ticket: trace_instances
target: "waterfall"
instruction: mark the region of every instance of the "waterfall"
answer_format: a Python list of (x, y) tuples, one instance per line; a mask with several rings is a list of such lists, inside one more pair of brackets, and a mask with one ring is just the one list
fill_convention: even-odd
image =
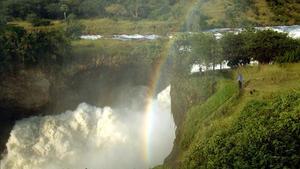
[[(170, 86), (156, 96), (152, 101), (152, 105), (151, 119), (146, 119), (147, 113), (143, 110), (132, 110), (126, 107), (116, 109), (109, 107), (100, 108), (82, 102), (74, 111), (67, 111), (58, 115), (39, 117), (33, 117), (16, 122), (9, 139), (7, 143), (7, 152), (1, 161), (1, 169), (103, 169), (145, 169), (163, 163), (164, 159), (171, 151), (175, 137), (175, 126), (171, 112), (170, 97)], [(145, 118), (151, 126), (151, 130), (144, 128)], [(145, 144), (145, 135), (146, 131), (149, 137), (147, 146)]]

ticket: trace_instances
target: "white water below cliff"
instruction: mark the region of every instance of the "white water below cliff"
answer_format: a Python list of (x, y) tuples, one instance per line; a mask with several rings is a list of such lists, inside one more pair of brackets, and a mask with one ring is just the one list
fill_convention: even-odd
[(34, 117), (18, 121), (11, 132), (10, 138), (7, 143), (7, 153), (1, 161), (1, 169), (103, 169), (145, 169), (162, 163), (164, 159), (171, 151), (175, 137), (175, 126), (171, 112), (170, 103), (170, 86), (158, 94), (157, 98), (153, 99), (151, 106), (151, 112), (146, 113), (142, 111), (131, 110), (126, 107), (117, 109), (113, 109), (109, 107), (101, 108), (82, 103), (74, 111), (70, 111), (54, 116)]

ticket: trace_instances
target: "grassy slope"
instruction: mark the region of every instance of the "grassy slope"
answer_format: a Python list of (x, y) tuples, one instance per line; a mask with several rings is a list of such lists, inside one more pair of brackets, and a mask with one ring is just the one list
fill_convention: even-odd
[[(152, 34), (165, 35), (179, 31), (181, 25), (184, 21), (192, 18), (187, 18), (192, 9), (200, 7), (199, 11), (203, 14), (209, 17), (208, 22), (211, 27), (218, 26), (218, 27), (224, 23), (228, 26), (235, 26), (230, 24), (230, 18), (226, 18), (226, 13), (227, 7), (233, 4), (233, 0), (201, 0), (197, 6), (197, 1), (193, 0), (189, 0), (184, 2), (178, 2), (181, 8), (176, 11), (180, 16), (176, 18), (170, 18), (166, 21), (160, 20), (139, 20), (137, 21), (120, 19), (98, 18), (81, 19), (80, 22), (86, 27), (83, 34), (99, 34), (103, 35), (126, 34), (134, 34), (138, 33), (143, 34)], [(300, 12), (299, 13), (300, 3), (296, 2), (291, 3), (284, 6), (285, 11), (289, 11), (288, 20), (284, 22), (274, 19), (276, 15), (265, 0), (254, 0), (254, 6), (239, 14), (237, 22), (244, 22), (241, 20), (246, 20), (254, 24), (264, 26), (276, 25), (299, 24)], [(25, 21), (14, 21), (9, 23), (15, 24), (26, 28), (30, 30), (35, 29), (47, 29), (55, 27), (62, 29), (65, 24), (61, 21), (56, 21), (52, 21), (52, 26), (43, 27), (32, 27), (31, 24)]]
[[(298, 10), (297, 10), (299, 7), (299, 3), (295, 2), (291, 4), (290, 4), (285, 8), (290, 8), (291, 14), (290, 12), (289, 21), (286, 23), (282, 23), (279, 21), (274, 20), (274, 15), (275, 15), (268, 5), (266, 1), (267, 0), (254, 0), (254, 7), (250, 8), (244, 12), (238, 17), (242, 18), (246, 18), (250, 21), (259, 25), (264, 25), (268, 26), (271, 25), (292, 24), (297, 24), (297, 22), (294, 18), (299, 18), (300, 14)], [(227, 6), (233, 3), (233, 0), (208, 0), (210, 1), (205, 1), (202, 3), (200, 11), (205, 15), (206, 15), (211, 18), (207, 21), (210, 23), (216, 23), (228, 20), (225, 16), (226, 9), (226, 5)], [(291, 8), (291, 6), (293, 7), (295, 8)]]
[(177, 26), (178, 27), (177, 22), (165, 21), (146, 20), (136, 21), (121, 20), (101, 19), (91, 19), (87, 20), (81, 20), (81, 21), (86, 27), (86, 28), (83, 33), (90, 34), (112, 35), (117, 34), (138, 34), (136, 33), (145, 34), (154, 34), (165, 35), (168, 33), (176, 31)]
[[(98, 19), (83, 19), (79, 20), (85, 27), (82, 34), (97, 34), (104, 35), (127, 34), (152, 34), (165, 35), (168, 33), (177, 31), (178, 22), (165, 21), (147, 20), (134, 21), (126, 20), (114, 20), (106, 18)], [(43, 30), (47, 29), (56, 28), (62, 29), (65, 24), (63, 21), (54, 20), (50, 26), (33, 27), (29, 22), (25, 21), (14, 21), (9, 23), (16, 25), (26, 28), (28, 30)]]
[[(239, 117), (242, 110), (249, 101), (253, 100), (262, 99), (266, 100), (275, 95), (292, 91), (300, 91), (300, 63), (295, 64), (279, 65), (263, 65), (252, 67), (241, 68), (232, 72), (234, 78), (238, 72), (241, 72), (244, 76), (246, 82), (245, 87), (241, 93), (238, 92), (236, 81), (225, 79), (219, 81), (216, 93), (208, 99), (204, 103), (193, 106), (187, 111), (187, 115), (180, 133), (177, 137), (180, 137), (180, 142), (178, 146), (180, 150), (177, 156), (177, 164), (184, 160), (186, 156), (193, 152), (200, 140), (207, 138), (216, 132), (222, 129), (227, 128), (231, 125), (233, 121)], [(166, 165), (157, 167), (159, 169), (169, 168)], [(249, 92), (254, 90), (256, 91), (252, 94)]]

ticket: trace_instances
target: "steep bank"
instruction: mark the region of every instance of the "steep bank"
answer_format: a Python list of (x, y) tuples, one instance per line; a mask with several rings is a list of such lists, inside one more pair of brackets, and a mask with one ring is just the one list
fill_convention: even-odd
[[(165, 165), (156, 168), (220, 168), (250, 166), (256, 168), (260, 168), (266, 166), (287, 166), (292, 167), (298, 165), (298, 161), (292, 160), (298, 157), (299, 138), (296, 137), (299, 135), (299, 125), (298, 121), (299, 113), (299, 107), (297, 103), (299, 100), (300, 81), (299, 64), (288, 64), (284, 65), (261, 65), (257, 67), (247, 67), (228, 73), (235, 77), (237, 72), (241, 72), (245, 77), (245, 86), (241, 92), (239, 92), (235, 81), (227, 78), (217, 80), (217, 88), (216, 92), (203, 102), (202, 101), (188, 107), (182, 122), (182, 126), (178, 129), (174, 148), (169, 158), (165, 161)], [(260, 162), (255, 162), (255, 158), (265, 160)], [(286, 154), (286, 149), (292, 150)], [(179, 95), (184, 93), (176, 91)], [(252, 141), (251, 145), (246, 140)], [(263, 154), (267, 158), (261, 158)], [(174, 108), (173, 113), (178, 111)], [(274, 160), (273, 156), (279, 157)], [(265, 150), (264, 146), (269, 147)], [(259, 141), (260, 138), (265, 141)]]

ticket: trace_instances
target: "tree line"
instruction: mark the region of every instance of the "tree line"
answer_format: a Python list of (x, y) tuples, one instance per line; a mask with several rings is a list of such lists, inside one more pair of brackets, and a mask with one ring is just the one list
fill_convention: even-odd
[(189, 73), (191, 65), (195, 63), (214, 67), (218, 64), (228, 60), (228, 66), (233, 68), (249, 64), (252, 61), (257, 61), (262, 64), (275, 63), (279, 63), (300, 62), (300, 40), (289, 37), (287, 33), (283, 33), (270, 30), (259, 30), (249, 29), (238, 33), (225, 33), (219, 40), (213, 33), (202, 33), (180, 34), (174, 42), (173, 46), (171, 49), (171, 54), (174, 59), (174, 66), (178, 72), (184, 72)]
[[(219, 16), (208, 11), (213, 11), (217, 13), (220, 7), (216, 7), (216, 9), (210, 9), (208, 10), (206, 5), (210, 1), (204, 0), (198, 0), (189, 13), (183, 28), (181, 28), (185, 31), (193, 31), (191, 32), (207, 30), (212, 28), (233, 27), (247, 27), (273, 25), (287, 25), (298, 24), (300, 20), (300, 3), (296, 0), (266, 0), (266, 6), (261, 6), (259, 2), (254, 0), (231, 0), (223, 1), (224, 16)], [(215, 0), (214, 4), (220, 2), (223, 0)], [(268, 18), (263, 20), (260, 18)], [(218, 18), (222, 17), (222, 19)], [(267, 13), (264, 12), (267, 11)]]
[(80, 18), (101, 17), (115, 17), (133, 19), (142, 19), (147, 18), (154, 19), (168, 17), (173, 14), (171, 12), (176, 12), (181, 6), (177, 3), (181, 0), (33, 0), (2, 0), (0, 10), (4, 11), (6, 15), (9, 19), (16, 18), (24, 19), (36, 17), (36, 18), (53, 19), (63, 19), (70, 15), (75, 15)]

